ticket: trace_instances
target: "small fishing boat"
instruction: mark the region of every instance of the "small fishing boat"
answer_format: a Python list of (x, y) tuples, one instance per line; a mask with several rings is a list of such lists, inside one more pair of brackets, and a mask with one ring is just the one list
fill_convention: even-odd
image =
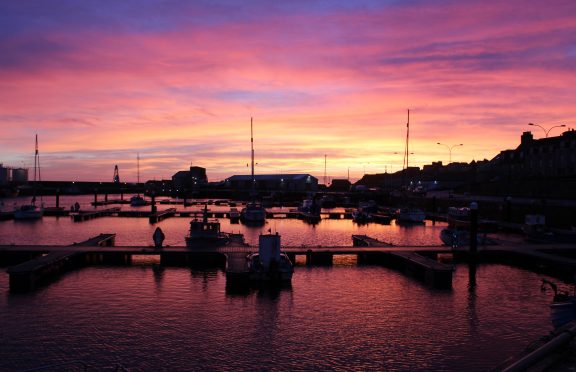
[(202, 219), (194, 218), (190, 223), (189, 235), (185, 237), (186, 245), (189, 248), (208, 248), (220, 246), (228, 244), (230, 240), (230, 235), (220, 231), (220, 222), (217, 220), (208, 220), (208, 213), (207, 204), (205, 206)]

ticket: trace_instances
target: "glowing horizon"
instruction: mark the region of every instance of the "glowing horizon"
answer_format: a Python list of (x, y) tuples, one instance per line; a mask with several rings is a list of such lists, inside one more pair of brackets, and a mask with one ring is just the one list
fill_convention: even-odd
[[(250, 117), (254, 118), (256, 173), (309, 173), (323, 180), (325, 154), (328, 178), (359, 178), (364, 174), (400, 171), (406, 131), (406, 110), (410, 108), (410, 165), (421, 166), (436, 161), (449, 162), (447, 145), (464, 144), (452, 150), (452, 162), (490, 159), (503, 150), (517, 147), (522, 132), (531, 130), (537, 139), (544, 135), (539, 128), (527, 126), (530, 121), (548, 128), (561, 124), (575, 127), (576, 67), (576, 3), (569, 0), (544, 3), (533, 1), (488, 2), (423, 0), (407, 2), (385, 1), (297, 1), (286, 3), (221, 1), (217, 2), (131, 1), (126, 2), (65, 0), (52, 5), (30, 0), (0, 4), (0, 164), (17, 167), (33, 165), (34, 135), (38, 133), (43, 180), (111, 181), (115, 164), (119, 166), (122, 183), (136, 181), (136, 153), (140, 154), (140, 180), (165, 179), (193, 164), (206, 168), (209, 180), (218, 181), (235, 174), (249, 174), (250, 148)], [(559, 135), (562, 130), (556, 128), (549, 135)]]

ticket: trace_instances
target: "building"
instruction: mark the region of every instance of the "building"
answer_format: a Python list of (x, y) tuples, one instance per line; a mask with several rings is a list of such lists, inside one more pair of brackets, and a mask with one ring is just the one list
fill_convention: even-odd
[(191, 166), (188, 171), (180, 171), (176, 173), (172, 176), (172, 180), (173, 188), (180, 191), (185, 190), (190, 190), (195, 189), (199, 187), (207, 185), (208, 182), (206, 173), (206, 169), (201, 167)]
[(515, 177), (545, 177), (572, 176), (576, 175), (576, 131), (569, 130), (556, 137), (551, 137), (534, 140), (532, 133), (528, 131), (522, 134), (520, 144), (516, 149), (503, 151), (491, 161), (492, 165), (498, 170), (500, 174)]
[(349, 192), (352, 185), (351, 182), (347, 179), (333, 179), (331, 184), (329, 188), (330, 191), (339, 192)]
[(9, 168), (4, 167), (3, 164), (0, 163), (0, 185), (4, 185), (8, 183), (10, 179), (9, 176)]
[(0, 163), (0, 185), (4, 185), (10, 182), (17, 183), (17, 184), (24, 183), (28, 182), (28, 169), (24, 168), (18, 168), (6, 167)]
[[(255, 190), (266, 191), (317, 191), (318, 187), (318, 179), (308, 174), (283, 174), (281, 175), (254, 175)], [(235, 175), (226, 179), (225, 183), (227, 187), (237, 190), (250, 190), (252, 187), (252, 175)]]

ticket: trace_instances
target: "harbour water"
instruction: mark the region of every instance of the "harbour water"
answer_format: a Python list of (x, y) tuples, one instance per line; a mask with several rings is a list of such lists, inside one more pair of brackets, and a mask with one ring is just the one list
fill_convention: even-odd
[[(452, 290), (434, 290), (394, 270), (379, 266), (358, 266), (353, 256), (336, 258), (333, 267), (308, 267), (298, 260), (290, 289), (254, 288), (240, 293), (228, 290), (224, 273), (220, 268), (167, 268), (160, 273), (153, 270), (154, 258), (139, 257), (131, 266), (93, 266), (70, 272), (51, 284), (29, 293), (13, 294), (8, 292), (8, 277), (3, 269), (0, 273), (0, 309), (2, 316), (0, 370), (19, 370), (46, 365), (79, 361), (98, 371), (122, 365), (133, 370), (251, 370), (258, 369), (297, 370), (458, 370), (483, 371), (495, 367), (552, 329), (547, 311), (551, 295), (540, 291), (541, 274), (502, 265), (488, 264), (478, 266), (475, 287), (469, 287), (467, 265), (455, 264)], [(146, 218), (105, 217), (75, 224), (69, 217), (45, 217), (37, 222), (0, 221), (0, 244), (71, 244), (101, 233), (117, 233), (116, 245), (152, 245), (151, 235), (157, 225), (166, 233), (166, 244), (183, 246), (190, 218), (173, 217), (151, 226)], [(351, 234), (364, 234), (396, 244), (427, 245), (440, 244), (441, 223), (411, 226), (369, 224), (359, 226), (348, 220), (322, 220), (318, 225), (309, 225), (298, 220), (274, 219), (258, 229), (222, 220), (222, 231), (245, 233), (246, 241), (255, 244), (260, 233), (269, 229), (280, 232), (284, 245), (351, 245)], [(61, 205), (69, 205), (80, 199), (83, 208), (90, 208), (91, 196), (61, 197)]]

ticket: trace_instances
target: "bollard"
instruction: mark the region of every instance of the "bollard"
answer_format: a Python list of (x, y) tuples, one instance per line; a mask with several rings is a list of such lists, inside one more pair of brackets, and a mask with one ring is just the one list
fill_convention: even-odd
[(436, 202), (437, 204), (436, 196), (433, 196), (432, 201), (432, 221), (434, 225), (436, 221), (437, 206)]
[(478, 211), (478, 205), (475, 201), (470, 204), (470, 231), (469, 254), (469, 290), (474, 290), (476, 283), (476, 266), (477, 242), (478, 244), (477, 235)]
[(57, 188), (56, 191), (56, 208), (59, 208), (60, 192), (59, 188)]
[(478, 205), (475, 201), (470, 204), (470, 238), (469, 253), (475, 260), (475, 256), (477, 252), (477, 244), (478, 242), (477, 237), (478, 215)]

